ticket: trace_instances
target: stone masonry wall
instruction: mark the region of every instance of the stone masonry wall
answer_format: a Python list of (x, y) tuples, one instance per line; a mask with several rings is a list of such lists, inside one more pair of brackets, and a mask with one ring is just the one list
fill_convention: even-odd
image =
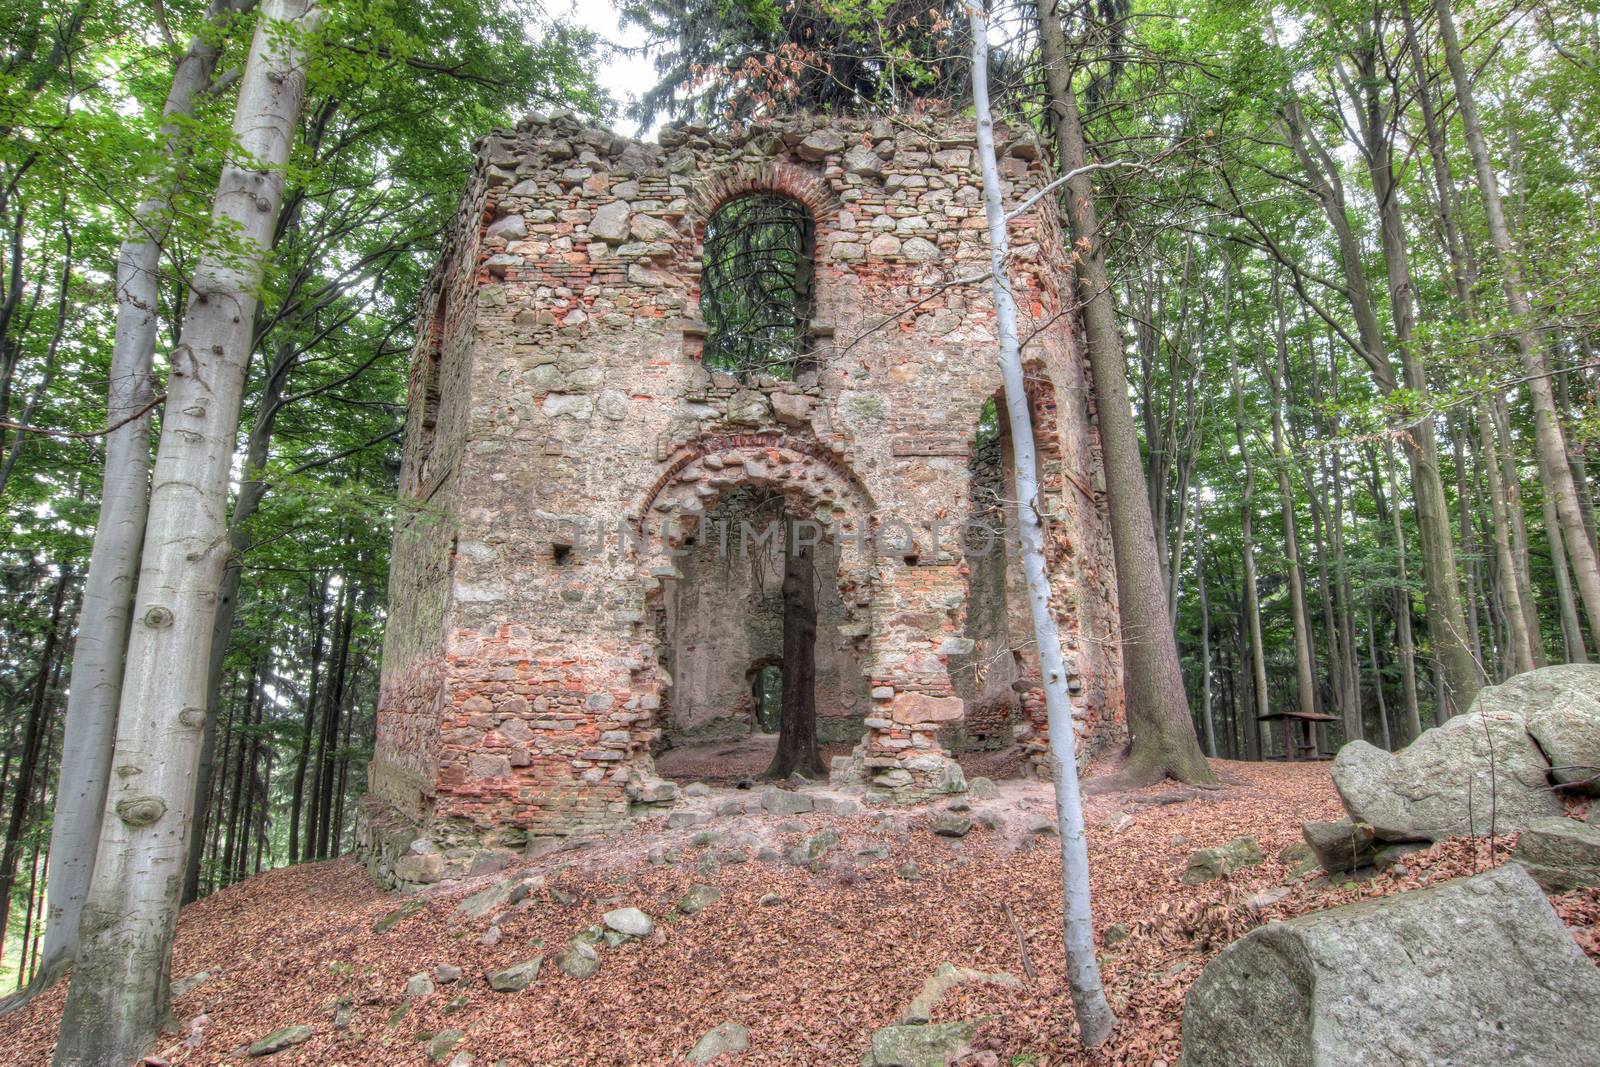
[[(988, 286), (962, 283), (988, 270), (972, 126), (950, 114), (878, 120), (793, 117), (726, 137), (692, 127), (643, 145), (564, 117), (532, 119), (483, 141), (460, 219), (423, 308), (410, 397), (402, 492), (408, 513), (397, 534), (372, 792), (362, 807), (368, 857), (380, 879), (413, 883), (456, 873), (534, 837), (605, 831), (673, 796), (650, 760), (671, 690), (659, 620), (665, 591), (683, 578), (676, 551), (693, 522), (745, 486), (781, 492), (789, 515), (836, 522), (838, 611), (827, 637), (859, 667), (868, 688), (855, 756), (835, 769), (904, 799), (964, 787), (941, 738), (967, 711), (951, 672), (976, 646), (966, 632), (968, 563), (956, 533), (970, 510), (970, 457), (982, 402), (1000, 389)], [(1055, 599), (1079, 697), (1080, 738), (1115, 729), (1122, 716), (1114, 583), (1098, 456), (1060, 226), (1048, 199), (1012, 223), (1013, 276), (1040, 417)], [(814, 365), (791, 381), (737, 379), (701, 367), (700, 243), (709, 214), (744, 192), (780, 192), (804, 203), (816, 219)], [(1015, 203), (1048, 177), (1036, 142), (1003, 137), (1006, 198)], [(1038, 702), (1019, 678), (1020, 703)], [(876, 536), (892, 550), (861, 547)]]

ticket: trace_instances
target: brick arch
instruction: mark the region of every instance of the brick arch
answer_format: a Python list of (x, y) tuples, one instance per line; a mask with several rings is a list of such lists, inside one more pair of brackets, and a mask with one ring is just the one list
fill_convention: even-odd
[[(635, 683), (652, 694), (650, 723), (641, 723), (648, 739), (665, 726), (667, 688), (672, 682), (657, 672), (657, 660), (665, 645), (666, 581), (680, 575), (673, 552), (685, 547), (686, 539), (697, 533), (698, 521), (739, 490), (759, 486), (782, 496), (787, 519), (817, 521), (838, 548), (834, 578), (843, 610), (837, 632), (853, 652), (864, 679), (874, 677), (873, 605), (879, 582), (874, 537), (877, 531), (871, 500), (844, 462), (809, 442), (788, 440), (778, 434), (749, 434), (707, 438), (681, 449), (665, 466), (662, 475), (645, 496), (635, 525), (642, 535), (635, 565), (643, 590), (644, 632), (654, 645), (643, 657), (646, 665)], [(729, 552), (738, 551), (737, 532), (729, 534)], [(871, 711), (861, 711), (864, 740)]]
[(742, 163), (728, 169), (708, 176), (696, 183), (688, 200), (697, 232), (701, 232), (714, 213), (728, 202), (745, 195), (765, 193), (786, 196), (805, 204), (819, 227), (839, 209), (839, 200), (827, 182), (813, 170), (784, 161), (769, 160), (758, 163)]

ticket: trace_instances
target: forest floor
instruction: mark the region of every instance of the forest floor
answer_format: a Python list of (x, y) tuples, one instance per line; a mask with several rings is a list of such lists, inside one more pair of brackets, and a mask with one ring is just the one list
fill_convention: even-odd
[[(210, 977), (174, 999), (175, 1031), (156, 1050), (166, 1063), (427, 1065), (432, 1036), (451, 1029), (463, 1035), (441, 1062), (465, 1052), (478, 1067), (503, 1059), (514, 1066), (678, 1064), (704, 1032), (729, 1021), (749, 1027), (750, 1050), (726, 1064), (859, 1065), (874, 1030), (894, 1023), (941, 962), (1024, 977), (1019, 986), (971, 985), (956, 988), (934, 1010), (933, 1021), (984, 1019), (966, 1065), (1173, 1064), (1177, 1059), (1183, 997), (1209, 958), (1260, 922), (1417, 887), (1503, 862), (1512, 841), (1445, 841), (1406, 858), (1405, 866), (1358, 885), (1296, 874), (1277, 854), (1299, 839), (1302, 821), (1342, 816), (1325, 764), (1214, 763), (1225, 788), (1206, 792), (1168, 784), (1089, 799), (1089, 846), (1097, 936), (1119, 923), (1130, 936), (1101, 950), (1106, 987), (1121, 1024), (1111, 1042), (1088, 1054), (1077, 1044), (1061, 955), (1060, 866), (1056, 839), (1030, 829), (1052, 810), (1047, 784), (1003, 782), (999, 798), (972, 801), (973, 809), (1001, 815), (1006, 825), (955, 840), (930, 833), (927, 817), (942, 804), (910, 809), (865, 808), (852, 815), (731, 814), (696, 829), (667, 830), (659, 817), (620, 835), (422, 895), (423, 908), (380, 935), (372, 927), (405, 899), (376, 889), (353, 858), (272, 871), (210, 896), (183, 911), (172, 966), (175, 980), (208, 971)], [(598, 975), (574, 980), (551, 964), (561, 945), (612, 909), (633, 906), (658, 919), (653, 935), (602, 952)], [(65, 990), (55, 989), (0, 1024), (7, 1063), (47, 1064)], [(1189, 853), (1245, 833), (1260, 841), (1266, 862), (1210, 884), (1192, 887), (1179, 881)], [(497, 945), (479, 941), (494, 916), (468, 921), (455, 908), (462, 898), (507, 877), (540, 873), (545, 884), (500, 917)], [(1585, 950), (1600, 962), (1600, 890), (1551, 898)], [(841, 843), (810, 867), (757, 860), (757, 847), (787, 848), (824, 827), (838, 831)], [(520, 993), (493, 993), (481, 976), (541, 952), (547, 959), (536, 981)], [(246, 1045), (273, 1030), (297, 1022), (313, 1028), (309, 1040), (263, 1061), (246, 1061)], [(441, 964), (459, 966), (461, 978), (426, 995), (406, 996), (407, 978)], [(716, 886), (722, 896), (696, 915), (669, 917), (674, 903), (694, 883)], [(335, 1028), (333, 1005), (349, 1003), (347, 1026)], [(713, 806), (736, 792), (719, 788), (698, 804)], [(1027, 979), (1017, 929), (1037, 974)], [(720, 834), (714, 845), (694, 847), (694, 834)], [(1255, 896), (1285, 886), (1281, 900)]]

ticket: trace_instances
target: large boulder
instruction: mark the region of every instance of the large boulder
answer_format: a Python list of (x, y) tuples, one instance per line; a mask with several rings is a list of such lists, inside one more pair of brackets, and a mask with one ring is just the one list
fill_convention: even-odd
[(1359, 739), (1343, 745), (1333, 763), (1331, 777), (1352, 819), (1372, 825), (1377, 838), (1390, 841), (1435, 840), (1466, 834), (1508, 833), (1522, 828), (1534, 819), (1561, 813), (1560, 801), (1549, 788), (1547, 761), (1516, 715), (1466, 713), (1426, 731), (1410, 745), (1392, 755)]
[(1595, 1063), (1600, 1050), (1600, 972), (1583, 954), (1534, 881), (1515, 863), (1426, 889), (1351, 905), (1260, 927), (1233, 944), (1207, 966), (1188, 993), (1182, 1027), (1184, 1067), (1348, 1067), (1359, 1063), (1414, 1067), (1489, 1065), (1496, 1067), (1578, 1067)]
[(1522, 719), (1551, 764), (1550, 776), (1573, 792), (1600, 795), (1600, 664), (1567, 664), (1543, 668), (1518, 675), (1499, 685), (1482, 689), (1471, 708), (1473, 712), (1513, 715)]
[(1521, 832), (1513, 855), (1548, 892), (1563, 892), (1587, 886), (1600, 886), (1600, 827), (1562, 817), (1536, 820)]
[(1258, 842), (1252, 837), (1242, 836), (1221, 846), (1196, 850), (1189, 857), (1181, 880), (1187, 885), (1198, 885), (1210, 882), (1248, 866), (1260, 864), (1264, 859)]

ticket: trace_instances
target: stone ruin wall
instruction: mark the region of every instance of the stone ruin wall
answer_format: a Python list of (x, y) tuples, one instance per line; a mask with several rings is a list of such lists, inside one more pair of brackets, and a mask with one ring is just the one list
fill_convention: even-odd
[[(672, 696), (661, 625), (683, 563), (658, 536), (592, 551), (573, 535), (570, 517), (686, 524), (746, 485), (782, 493), (790, 516), (839, 520), (841, 543), (906, 522), (916, 550), (888, 555), (839, 549), (836, 624), (826, 636), (862, 671), (869, 705), (852, 711), (862, 743), (835, 768), (892, 800), (963, 788), (946, 746), (990, 675), (979, 648), (1011, 639), (968, 634), (968, 562), (951, 531), (970, 511), (973, 444), (982, 403), (999, 391), (993, 306), (985, 284), (949, 284), (987, 271), (983, 211), (970, 122), (945, 114), (872, 121), (795, 117), (726, 137), (690, 127), (641, 144), (565, 117), (533, 119), (484, 140), (439, 269), (422, 302), (410, 394), (375, 753), (360, 825), (370, 866), (383, 882), (416, 882), (460, 873), (544, 837), (606, 831), (674, 796), (652, 767)], [(1015, 286), (1035, 399), (1057, 611), (1072, 670), (1081, 754), (1123, 721), (1114, 577), (1096, 437), (1059, 223), (1048, 200), (1011, 223)], [(701, 367), (700, 242), (709, 213), (745, 191), (796, 197), (815, 215), (814, 373), (745, 382)], [(1046, 768), (1042, 698), (1028, 652), (1014, 658), (1015, 733)], [(1014, 204), (1047, 179), (1037, 142), (1000, 136), (1007, 199)], [(1016, 602), (978, 615), (1017, 617)], [(420, 836), (441, 847), (406, 850)]]

